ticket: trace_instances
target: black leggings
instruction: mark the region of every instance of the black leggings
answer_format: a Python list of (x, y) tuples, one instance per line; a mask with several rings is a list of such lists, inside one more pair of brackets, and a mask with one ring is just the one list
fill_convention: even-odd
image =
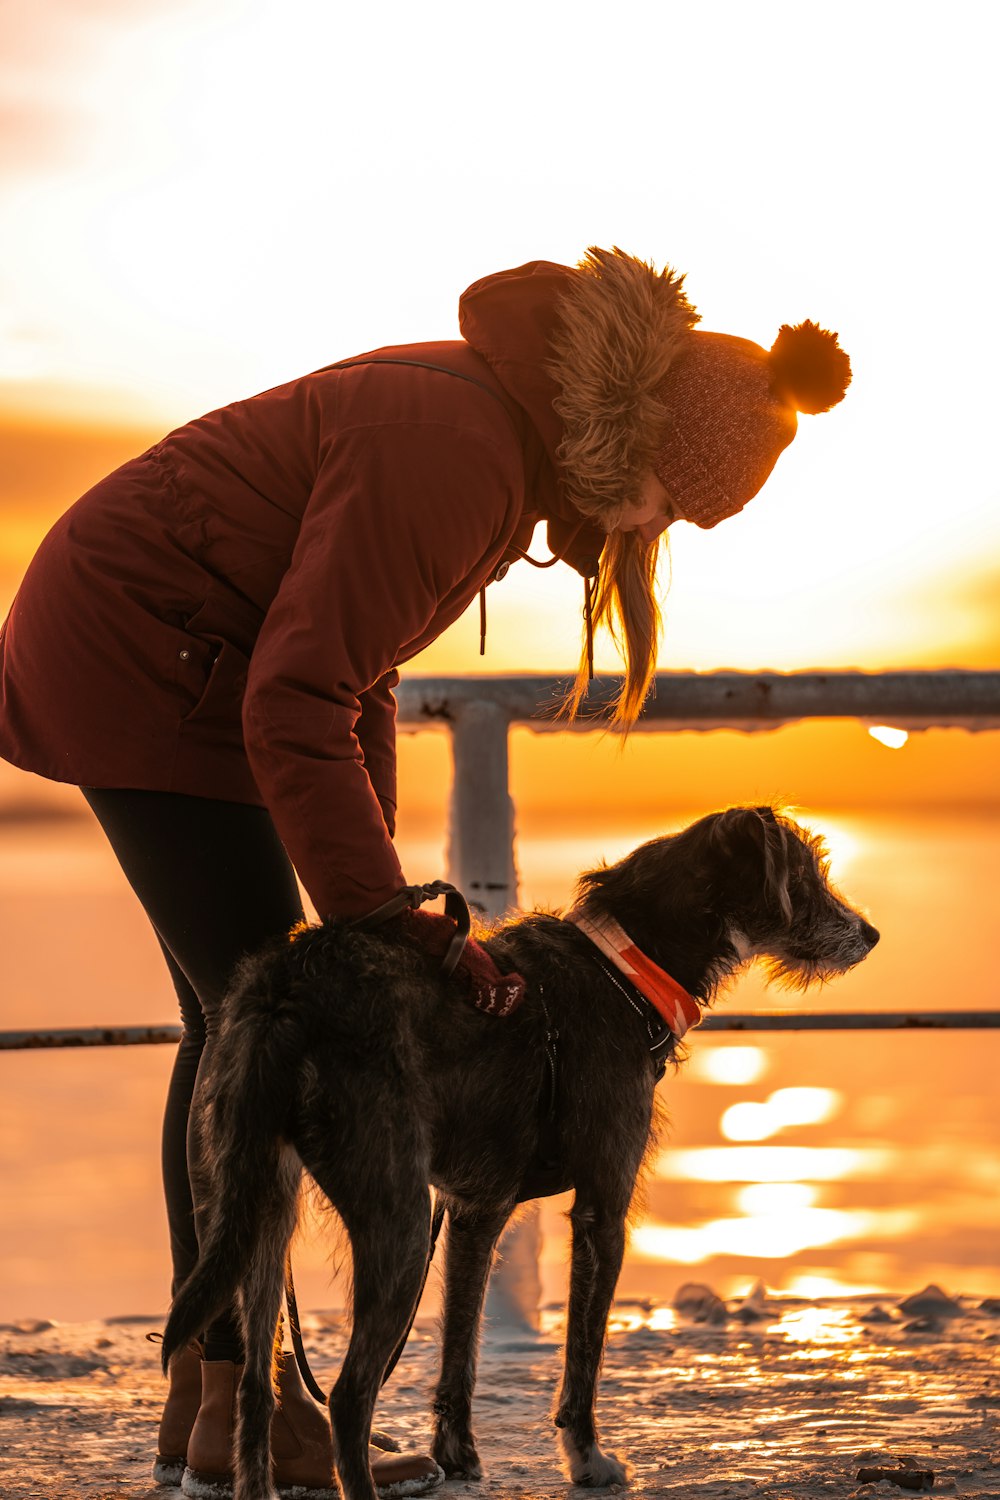
[[(189, 1113), (202, 1058), (215, 1033), (220, 1005), (237, 962), (302, 919), (303, 911), (294, 872), (266, 809), (174, 793), (133, 790), (83, 788), (83, 793), (100, 822), (127, 877), (156, 932), (179, 1001), (183, 1030), (168, 1090), (162, 1138), (162, 1165), (175, 1293), (196, 1262), (198, 1252), (192, 1196), (188, 1130)], [(238, 1358), (240, 1341), (235, 1315), (231, 1312), (219, 1319), (206, 1334), (209, 1358)]]

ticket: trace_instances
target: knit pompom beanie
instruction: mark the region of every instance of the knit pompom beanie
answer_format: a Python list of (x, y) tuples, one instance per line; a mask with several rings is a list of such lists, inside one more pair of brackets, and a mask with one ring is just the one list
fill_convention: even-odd
[(794, 327), (783, 325), (769, 351), (747, 340), (723, 334), (693, 331), (683, 352), (677, 356), (657, 393), (665, 411), (664, 435), (653, 469), (667, 490), (677, 516), (707, 529), (741, 510), (762, 487), (780, 455), (796, 434), (798, 412), (813, 414), (828, 410), (842, 399), (852, 376), (850, 362), (835, 335), (807, 320)]

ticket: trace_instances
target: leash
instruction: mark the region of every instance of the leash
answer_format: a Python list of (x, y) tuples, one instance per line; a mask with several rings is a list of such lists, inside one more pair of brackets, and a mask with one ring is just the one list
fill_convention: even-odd
[[(294, 1285), (290, 1254), (286, 1259), (285, 1290), (288, 1318), (294, 1356), (304, 1383), (314, 1399), (326, 1406), (329, 1397), (318, 1384), (309, 1365), (302, 1338), (300, 1319)], [(426, 1284), (437, 1243), (445, 1216), (445, 1211), (441, 1197), (436, 1196), (431, 1218), (428, 1252), (421, 1282), (408, 1323), (384, 1369), (380, 1383), (383, 1387), (390, 1378), (407, 1343)]]
[(436, 881), (405, 886), (388, 901), (363, 917), (354, 919), (349, 925), (362, 930), (377, 926), (409, 910), (416, 910), (426, 902), (444, 896), (444, 912), (456, 923), (456, 931), (442, 960), (441, 977), (450, 977), (458, 964), (471, 930), (471, 914), (464, 895), (453, 885), (444, 881)]

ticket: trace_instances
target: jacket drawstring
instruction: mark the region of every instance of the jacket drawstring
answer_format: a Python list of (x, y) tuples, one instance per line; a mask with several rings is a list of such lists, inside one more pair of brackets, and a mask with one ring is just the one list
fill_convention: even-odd
[[(586, 522), (582, 519), (574, 528), (560, 549), (547, 559), (539, 560), (531, 557), (527, 551), (512, 543), (507, 552), (537, 568), (546, 569), (565, 559), (566, 554)], [(599, 570), (593, 579), (584, 577), (588, 670), (590, 682), (594, 680), (593, 637), (593, 597), (599, 577)], [(480, 638), (480, 656), (485, 656), (486, 632), (486, 584), (482, 584), (479, 593)], [(502, 571), (495, 575), (497, 580), (503, 576), (510, 564), (505, 562), (502, 566)]]
[[(584, 611), (586, 629), (586, 642), (589, 682), (594, 680), (593, 606), (593, 601), (598, 575), (593, 579), (585, 576), (584, 581), (585, 602)], [(485, 656), (487, 618), (486, 613), (486, 584), (479, 590), (480, 638), (480, 656)]]
[(565, 539), (562, 546), (547, 559), (541, 560), (531, 557), (527, 550), (511, 543), (506, 550), (518, 560), (522, 560), (537, 568), (546, 569), (565, 559), (570, 548), (580, 532), (587, 524), (586, 519), (581, 519)]

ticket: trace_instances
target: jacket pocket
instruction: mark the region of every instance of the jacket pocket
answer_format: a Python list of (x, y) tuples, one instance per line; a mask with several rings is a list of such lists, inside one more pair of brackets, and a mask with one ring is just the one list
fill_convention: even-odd
[(198, 697), (182, 719), (183, 724), (240, 726), (251, 649), (262, 618), (260, 612), (249, 607), (240, 611), (234, 610), (230, 601), (210, 598), (187, 620), (185, 630), (192, 668), (201, 673), (200, 685), (193, 683)]

